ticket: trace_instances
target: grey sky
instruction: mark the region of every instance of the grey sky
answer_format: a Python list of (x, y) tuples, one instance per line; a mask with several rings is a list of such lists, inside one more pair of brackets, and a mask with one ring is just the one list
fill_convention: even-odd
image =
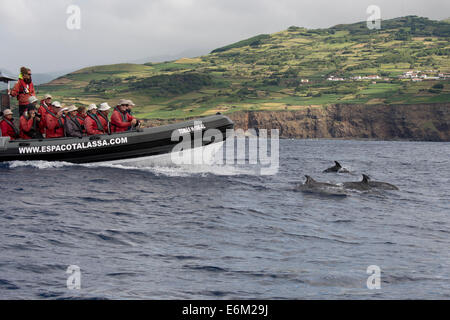
[[(0, 67), (15, 72), (22, 65), (30, 66), (34, 72), (42, 73), (79, 68), (92, 65), (139, 61), (149, 57), (166, 57), (183, 55), (192, 56), (204, 54), (217, 47), (262, 33), (271, 33), (283, 30), (292, 25), (308, 27), (327, 27), (341, 23), (349, 23), (367, 20), (366, 8), (373, 3), (381, 8), (382, 19), (414, 14), (440, 20), (450, 16), (450, 0), (315, 0), (311, 1), (297, 0), (112, 0), (0, 0), (0, 30), (1, 52)], [(70, 4), (78, 5), (81, 10), (81, 30), (68, 30), (65, 24), (69, 16), (65, 11)]]

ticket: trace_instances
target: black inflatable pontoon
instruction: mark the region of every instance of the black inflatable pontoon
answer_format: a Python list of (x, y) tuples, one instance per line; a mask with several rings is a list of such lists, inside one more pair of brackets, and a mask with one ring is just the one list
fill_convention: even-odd
[[(216, 129), (221, 132), (224, 141), (226, 137), (226, 130), (233, 128), (234, 124), (228, 117), (221, 115), (214, 115), (193, 120), (164, 126), (141, 129), (137, 131), (131, 131), (106, 135), (89, 136), (81, 138), (66, 138), (31, 140), (12, 140), (8, 137), (0, 137), (0, 162), (21, 160), (22, 161), (40, 160), (49, 161), (62, 161), (74, 163), (84, 163), (110, 161), (144, 157), (166, 154), (170, 153), (180, 140), (172, 141), (172, 133), (176, 132), (180, 135), (191, 134), (192, 146), (198, 146), (198, 139), (194, 137), (201, 137), (208, 129)], [(204, 146), (218, 141), (203, 136), (200, 145)]]

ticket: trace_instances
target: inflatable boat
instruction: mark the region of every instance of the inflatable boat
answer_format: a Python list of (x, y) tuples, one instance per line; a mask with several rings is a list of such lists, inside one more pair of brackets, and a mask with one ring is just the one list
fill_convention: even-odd
[[(227, 129), (232, 129), (235, 124), (227, 117), (219, 114), (192, 120), (163, 126), (140, 129), (126, 132), (101, 135), (89, 136), (78, 138), (69, 137), (52, 139), (26, 140), (12, 140), (8, 137), (0, 137), (0, 162), (41, 160), (48, 161), (61, 161), (75, 163), (106, 162), (170, 154), (177, 145), (188, 135), (191, 137), (187, 139), (191, 148), (206, 146), (226, 140)], [(222, 138), (216, 139), (220, 132)]]

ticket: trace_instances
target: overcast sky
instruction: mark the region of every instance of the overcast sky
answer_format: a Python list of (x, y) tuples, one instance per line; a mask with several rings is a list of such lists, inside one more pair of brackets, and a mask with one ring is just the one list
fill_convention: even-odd
[[(312, 28), (332, 26), (341, 23), (349, 23), (367, 20), (366, 8), (372, 4), (380, 6), (382, 19), (414, 14), (438, 20), (450, 17), (450, 0), (263, 0), (80, 0), (0, 0), (0, 31), (1, 51), (0, 68), (9, 70), (15, 73), (21, 65), (32, 67), (33, 72), (42, 73), (74, 69), (93, 65), (126, 62), (142, 61), (146, 58), (189, 56), (195, 56), (208, 53), (211, 49), (263, 33), (271, 33), (283, 30), (292, 25)], [(81, 30), (69, 30), (66, 25), (69, 16), (66, 12), (69, 5), (77, 5), (81, 11)]]

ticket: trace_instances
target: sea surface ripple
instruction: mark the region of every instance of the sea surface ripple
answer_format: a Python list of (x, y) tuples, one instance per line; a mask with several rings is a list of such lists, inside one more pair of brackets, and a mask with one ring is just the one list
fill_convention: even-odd
[[(83, 165), (43, 162), (14, 162), (0, 165), (2, 204), (0, 210), (0, 299), (396, 299), (450, 299), (450, 143), (306, 140), (280, 140), (280, 171), (274, 176), (258, 176), (239, 171), (215, 170), (194, 171), (170, 167), (126, 168), (119, 166)], [(320, 181), (342, 182), (360, 180), (360, 173), (368, 173), (373, 179), (396, 184), (401, 191), (353, 192), (346, 197), (327, 197), (295, 191), (295, 186), (307, 174)], [(70, 264), (81, 267), (81, 290), (68, 290), (66, 269)], [(370, 264), (381, 267), (381, 290), (369, 290), (366, 285)], [(323, 174), (322, 170), (333, 165), (333, 160), (339, 160), (352, 174)]]

